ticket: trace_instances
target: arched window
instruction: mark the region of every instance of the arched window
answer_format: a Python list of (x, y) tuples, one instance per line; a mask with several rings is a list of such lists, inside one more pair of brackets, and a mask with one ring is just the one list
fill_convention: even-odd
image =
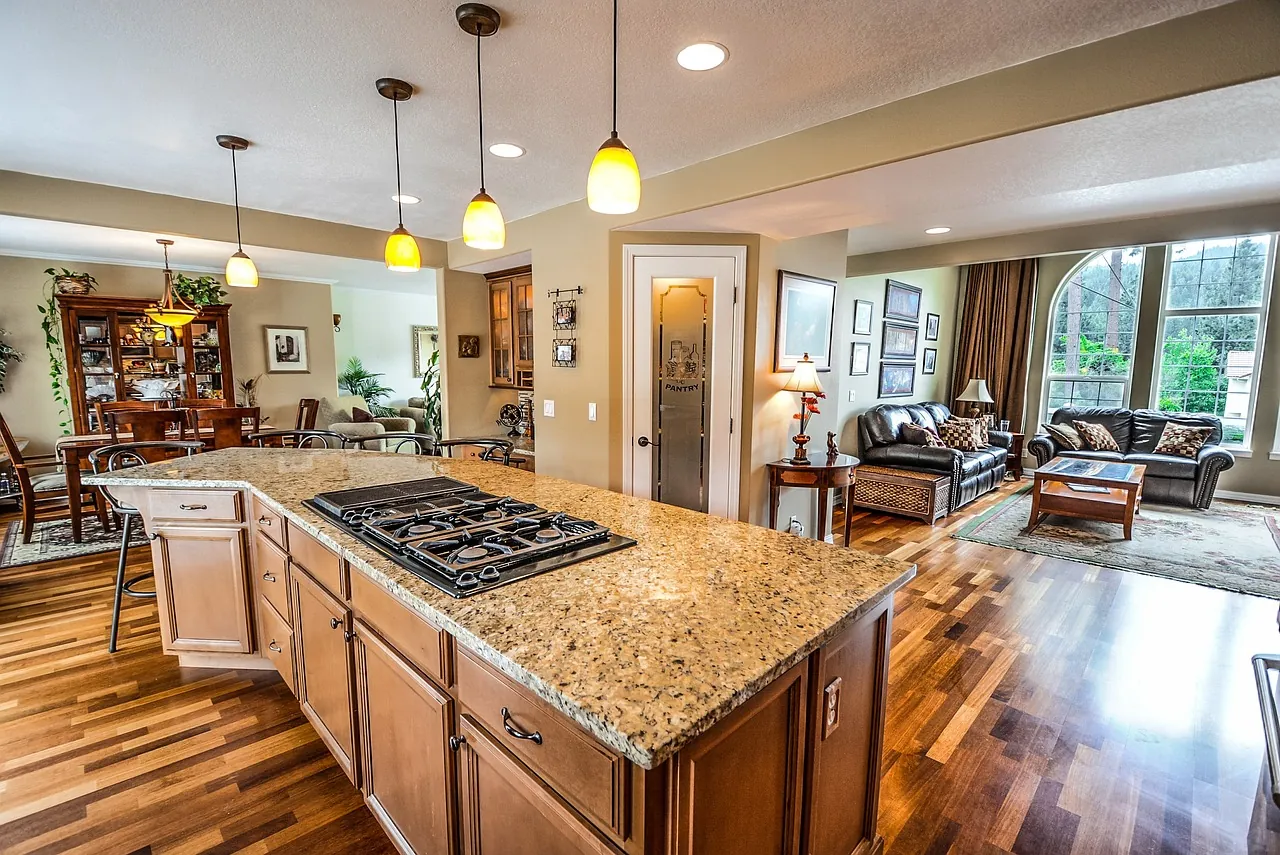
[(1142, 246), (1099, 251), (1093, 254), (1064, 279), (1055, 295), (1051, 317), (1044, 399), (1046, 408), (1043, 418), (1046, 422), (1057, 408), (1065, 406), (1121, 407), (1128, 405), (1132, 369), (1138, 301), (1144, 257)]

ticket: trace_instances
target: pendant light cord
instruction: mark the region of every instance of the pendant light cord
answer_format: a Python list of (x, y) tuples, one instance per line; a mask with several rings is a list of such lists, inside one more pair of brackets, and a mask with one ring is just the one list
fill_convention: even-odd
[[(238, 198), (238, 177), (235, 156), (236, 152), (235, 148), (231, 148), (233, 172), (233, 191), (236, 220), (238, 251), (243, 252), (241, 232), (240, 212)], [(166, 267), (167, 265), (167, 247), (166, 249)]]
[(481, 66), (481, 49), (482, 37), (477, 31), (477, 86), (479, 125), (480, 188), (481, 193), (485, 193), (484, 152), (483, 109), (482, 75)]
[(400, 153), (398, 135), (398, 100), (393, 97), (393, 128), (396, 169), (397, 189), (396, 197), (398, 213), (399, 227), (403, 229), (403, 216), (402, 203), (401, 178)]
[(612, 138), (618, 138), (617, 123), (618, 84), (617, 80), (618, 60), (618, 0), (613, 0), (613, 90), (612, 113)]

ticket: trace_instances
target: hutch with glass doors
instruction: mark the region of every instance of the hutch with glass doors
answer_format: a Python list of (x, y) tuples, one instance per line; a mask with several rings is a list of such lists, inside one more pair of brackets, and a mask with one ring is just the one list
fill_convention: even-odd
[(234, 399), (234, 384), (229, 327), (229, 304), (201, 307), (198, 317), (185, 327), (172, 329), (154, 325), (143, 312), (156, 301), (151, 298), (130, 298), (99, 295), (57, 295), (74, 434), (101, 433), (106, 427), (99, 424), (95, 404), (128, 400), (176, 401), (183, 398)]
[(489, 295), (491, 386), (507, 388), (533, 389), (533, 286), (531, 268), (525, 267), (487, 275)]

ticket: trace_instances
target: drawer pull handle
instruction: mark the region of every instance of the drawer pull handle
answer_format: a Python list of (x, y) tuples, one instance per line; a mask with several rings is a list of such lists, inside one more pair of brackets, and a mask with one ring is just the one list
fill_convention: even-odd
[(264, 572), (262, 577), (265, 581), (273, 583), (277, 581), (277, 577), (273, 574), (269, 572)]
[(208, 508), (206, 504), (180, 504), (178, 509), (185, 511), (207, 510)]
[(281, 653), (284, 651), (282, 649), (275, 640), (272, 640), (268, 646), (270, 650), (277, 653)]
[(508, 708), (504, 707), (501, 710), (502, 721), (504, 729), (511, 737), (518, 739), (532, 741), (534, 744), (541, 745), (543, 741), (542, 735), (537, 730), (531, 733), (522, 731), (518, 729), (511, 724), (511, 719)]
[(272, 520), (264, 515), (259, 517), (257, 521), (259, 525), (267, 526), (271, 526), (274, 522)]
[(467, 742), (466, 738), (463, 734), (458, 736), (450, 736), (448, 742), (450, 749), (456, 752), (460, 749), (461, 746)]
[(331, 617), (330, 624), (332, 629), (337, 629), (344, 623), (340, 618)]

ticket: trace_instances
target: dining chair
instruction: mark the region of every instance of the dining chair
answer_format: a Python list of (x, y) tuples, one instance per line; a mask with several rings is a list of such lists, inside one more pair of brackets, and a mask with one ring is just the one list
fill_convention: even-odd
[[(77, 496), (69, 496), (66, 476), (56, 455), (25, 456), (10, 430), (2, 414), (0, 414), (0, 440), (18, 482), (22, 508), (22, 543), (31, 543), (38, 511), (65, 506), (70, 514), (73, 502), (77, 503), (73, 518), (73, 541), (80, 544), (82, 536), (76, 521), (82, 509), (91, 509), (105, 529), (108, 523), (105, 502), (95, 487), (82, 486)], [(40, 469), (55, 469), (41, 474)]]
[[(391, 452), (408, 453), (422, 455), (437, 455), (437, 438), (430, 434), (410, 432), (385, 432), (377, 435), (377, 439), (382, 441), (384, 450)], [(364, 441), (364, 438), (349, 438), (349, 442), (358, 444)]]
[[(207, 448), (212, 450), (244, 446), (244, 420), (251, 420), (251, 434), (258, 434), (260, 426), (260, 407), (215, 407), (194, 409), (189, 411), (196, 439), (203, 439)], [(209, 428), (212, 436), (203, 436), (200, 430)]]
[(231, 402), (226, 399), (208, 398), (184, 398), (175, 399), (175, 408), (191, 410), (194, 409), (227, 408), (231, 406)]
[[(155, 442), (129, 442), (100, 447), (92, 451), (89, 456), (90, 464), (95, 475), (194, 454), (202, 449), (203, 445), (200, 441), (159, 441)], [(114, 653), (117, 649), (120, 614), (123, 595), (146, 600), (157, 598), (154, 591), (138, 590), (135, 586), (154, 576), (150, 571), (129, 579), (124, 578), (133, 522), (141, 517), (138, 509), (121, 501), (105, 486), (100, 490), (110, 504), (112, 513), (120, 518), (122, 534), (116, 574), (112, 620), (109, 639), (109, 652)]]
[(176, 428), (177, 440), (185, 440), (189, 416), (186, 410), (174, 409), (140, 410), (136, 409), (111, 410), (105, 413), (108, 431), (114, 443), (119, 443), (119, 435), (124, 428), (131, 436), (131, 442), (171, 440), (170, 431)]
[(162, 404), (167, 409), (167, 402), (159, 401), (124, 400), (118, 401), (94, 402), (94, 409), (97, 418), (96, 423), (96, 430), (102, 432), (107, 430), (107, 413), (128, 410), (154, 410), (162, 408)]
[(260, 448), (285, 448), (314, 449), (321, 448), (340, 449), (344, 447), (346, 439), (342, 434), (331, 431), (319, 430), (276, 430), (249, 434), (247, 438), (248, 442)]
[(319, 400), (312, 398), (303, 398), (299, 400), (298, 410), (295, 423), (295, 430), (314, 430), (319, 406)]
[[(451, 458), (459, 456), (469, 459), (477, 459), (487, 462), (500, 462), (505, 466), (512, 466), (511, 455), (515, 445), (510, 440), (487, 438), (457, 438), (437, 440), (435, 446), (443, 455)], [(455, 455), (455, 449), (460, 451)]]

